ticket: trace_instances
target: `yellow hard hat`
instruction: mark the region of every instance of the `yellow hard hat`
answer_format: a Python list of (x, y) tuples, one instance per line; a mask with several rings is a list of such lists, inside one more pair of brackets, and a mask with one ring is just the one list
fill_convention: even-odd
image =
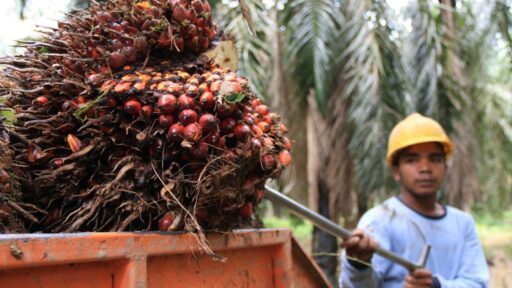
[(413, 113), (398, 123), (393, 129), (390, 134), (388, 142), (387, 159), (388, 164), (392, 167), (393, 158), (398, 151), (409, 146), (422, 143), (433, 142), (438, 142), (442, 144), (444, 148), (444, 152), (447, 157), (452, 153), (452, 143), (451, 141), (439, 123), (432, 119), (424, 116), (418, 113)]

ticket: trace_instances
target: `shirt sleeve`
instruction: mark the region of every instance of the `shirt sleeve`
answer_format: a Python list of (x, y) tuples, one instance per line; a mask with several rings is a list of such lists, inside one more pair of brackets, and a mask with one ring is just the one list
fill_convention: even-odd
[[(372, 259), (372, 266), (364, 267), (366, 268), (356, 267), (350, 263), (345, 253), (343, 253), (341, 261), (342, 267), (340, 278), (340, 287), (349, 288), (357, 287), (378, 288), (383, 287), (383, 275), (390, 265), (389, 261), (375, 253)], [(382, 215), (375, 210), (371, 210), (361, 218), (361, 219), (357, 227), (362, 229), (378, 242), (380, 247), (389, 250), (390, 248), (390, 241), (386, 235), (385, 226), (382, 222)]]
[(489, 275), (489, 271), (481, 244), (477, 235), (473, 218), (468, 215), (468, 219), (465, 223), (465, 240), (463, 251), (460, 262), (461, 264), (460, 268), (454, 280), (447, 280), (439, 275), (434, 275), (438, 278), (441, 288), (484, 288), (488, 287)]

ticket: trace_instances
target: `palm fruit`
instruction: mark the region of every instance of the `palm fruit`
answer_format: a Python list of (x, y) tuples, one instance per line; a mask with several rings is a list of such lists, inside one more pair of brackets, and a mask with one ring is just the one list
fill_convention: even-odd
[(263, 196), (265, 180), (278, 175), (290, 162), (289, 154), (290, 144), (278, 115), (270, 112), (250, 90), (246, 79), (231, 71), (194, 54), (206, 49), (216, 33), (207, 1), (198, 0), (144, 1), (111, 0), (75, 14), (41, 42), (27, 44), (27, 51), (24, 55), (2, 60), (8, 65), (0, 73), (16, 82), (17, 88), (0, 89), (0, 95), (9, 95), (7, 105), (16, 111), (15, 137), (12, 141), (16, 161), (26, 169), (20, 176), (25, 200), (45, 210), (35, 213), (41, 221), (28, 227), (33, 231), (69, 232), (73, 231), (196, 230), (198, 221), (203, 228), (222, 230), (256, 225), (257, 221), (251, 214)]

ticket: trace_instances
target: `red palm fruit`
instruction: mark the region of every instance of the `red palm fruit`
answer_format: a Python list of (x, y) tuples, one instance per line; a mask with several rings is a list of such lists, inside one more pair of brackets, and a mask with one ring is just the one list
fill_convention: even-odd
[(273, 149), (274, 145), (274, 143), (272, 139), (273, 138), (268, 137), (264, 137), (263, 140), (263, 142), (264, 146), (270, 149)]
[(100, 81), (104, 80), (102, 75), (100, 74), (94, 73), (87, 76), (86, 75), (86, 79), (85, 83), (87, 84), (91, 84), (95, 86), (97, 86), (102, 82)]
[(204, 12), (205, 10), (204, 6), (201, 0), (193, 0), (191, 3), (192, 6), (197, 14), (200, 14)]
[(197, 27), (193, 24), (189, 24), (183, 31), (186, 31), (183, 34), (187, 35), (190, 38), (192, 38), (198, 35), (197, 31)]
[(199, 40), (200, 49), (203, 50), (207, 50), (210, 45), (210, 40), (208, 38), (204, 37), (200, 37)]
[(165, 31), (163, 32), (161, 32), (158, 40), (158, 44), (160, 48), (166, 48), (170, 46), (173, 40), (171, 36)]
[(266, 154), (261, 157), (261, 164), (263, 169), (266, 170), (272, 170), (275, 166), (275, 159), (273, 155), (269, 154)]
[(185, 41), (185, 46), (191, 50), (195, 52), (199, 51), (200, 47), (200, 43), (199, 38), (198, 36), (193, 36), (195, 37), (190, 38)]
[(249, 218), (252, 216), (253, 212), (253, 203), (251, 202), (247, 202), (249, 203), (245, 203), (240, 209), (239, 207), (238, 213), (241, 217), (245, 218)]
[(172, 115), (164, 114), (163, 114), (159, 116), (159, 125), (164, 128), (169, 127), (174, 123), (174, 119)]
[(191, 109), (186, 109), (182, 111), (181, 111), (179, 115), (180, 122), (184, 125), (189, 125), (187, 124), (193, 123), (198, 121), (198, 115), (196, 111)]
[(185, 94), (181, 94), (183, 95), (179, 96), (178, 101), (181, 109), (192, 109), (195, 105), (195, 101), (190, 97)]
[(250, 101), (251, 106), (255, 108), (263, 103), (262, 102), (259, 98), (255, 98)]
[(279, 124), (279, 126), (280, 130), (283, 135), (288, 133), (288, 130), (286, 126), (282, 124)]
[[(206, 77), (206, 84), (207, 82), (210, 86), (210, 90), (212, 89), (212, 85), (216, 87), (217, 88), (216, 91), (218, 91), (219, 90), (222, 83), (221, 78), (221, 76), (217, 74), (212, 74), (211, 72), (207, 72), (202, 75)], [(208, 73), (210, 74), (207, 74)]]
[(171, 19), (179, 24), (182, 24), (188, 18), (187, 14), (187, 10), (180, 4), (178, 3), (174, 8), (173, 10), (172, 17)]
[(199, 120), (199, 124), (203, 130), (203, 131), (207, 132), (212, 130), (216, 125), (216, 120), (214, 115), (207, 113), (206, 113), (202, 115)]
[(96, 47), (89, 47), (88, 46), (87, 51), (88, 56), (94, 59), (99, 59), (101, 56)]
[(251, 129), (256, 137), (259, 137), (263, 135), (264, 134), (262, 130), (261, 129), (258, 125), (253, 125), (251, 128)]
[(266, 122), (267, 123), (269, 124), (267, 125), (272, 125), (273, 123), (273, 122), (269, 114), (268, 114), (264, 116), (263, 116), (262, 120)]
[(258, 153), (261, 149), (262, 148), (262, 144), (260, 140), (255, 138), (252, 138), (251, 143), (251, 149), (254, 153)]
[(147, 47), (147, 41), (145, 37), (143, 36), (138, 36), (140, 37), (136, 37), (133, 42), (133, 47), (137, 50), (135, 51), (141, 52), (145, 52), (145, 51)]
[(233, 130), (233, 132), (236, 138), (240, 141), (245, 141), (250, 134), (251, 132), (251, 130), (249, 126), (244, 124), (240, 124), (236, 126), (235, 126)]
[(236, 74), (237, 73), (231, 72), (226, 74), (225, 74), (223, 79), (224, 81), (237, 82), (237, 78), (238, 78)]
[(213, 109), (215, 106), (215, 99), (212, 93), (208, 91), (206, 91), (201, 94), (199, 102), (202, 108), (203, 107), (205, 109)]
[(124, 111), (129, 114), (132, 115), (139, 115), (141, 111), (141, 103), (136, 100), (130, 100), (124, 103)]
[(197, 85), (190, 85), (187, 89), (186, 94), (191, 97), (195, 97), (199, 92), (199, 89)]
[(166, 91), (175, 95), (179, 95), (181, 92), (182, 94), (183, 86), (181, 83), (177, 83), (170, 81), (161, 81), (163, 82), (159, 82), (157, 86), (157, 90)]
[(205, 27), (205, 31), (207, 32), (207, 35), (210, 40), (214, 40), (217, 35), (217, 31), (215, 27), (210, 27), (212, 28), (206, 29), (209, 27)]
[(125, 63), (125, 60), (122, 53), (118, 51), (115, 51), (110, 54), (108, 58), (108, 63), (110, 67), (115, 69), (118, 68), (122, 67)]
[(227, 134), (231, 133), (236, 125), (236, 121), (235, 120), (231, 118), (227, 118), (227, 119), (222, 120), (220, 124), (220, 129), (221, 133), (226, 134)]
[(110, 26), (111, 29), (118, 32), (124, 32), (124, 27), (121, 25), (117, 23), (112, 23)]
[(178, 143), (182, 141), (184, 137), (184, 126), (180, 123), (176, 123), (172, 125), (171, 125), (168, 131), (168, 137), (171, 142)]
[(174, 218), (172, 214), (171, 213), (167, 213), (160, 219), (158, 224), (160, 232), (161, 231), (168, 231), (169, 228), (173, 222)]
[(218, 146), (223, 149), (224, 149), (228, 148), (226, 146), (226, 140), (225, 136), (221, 136), (219, 139), (219, 143)]
[(191, 151), (193, 156), (197, 159), (202, 159), (207, 157), (208, 156), (209, 146), (204, 140), (200, 140), (199, 143), (193, 146)]
[(270, 131), (270, 126), (267, 122), (263, 121), (261, 121), (257, 123), (257, 125), (261, 130), (264, 133), (266, 133)]
[(209, 87), (209, 86), (205, 81), (204, 83), (200, 83), (198, 87), (199, 88), (199, 92), (201, 95), (205, 93), (206, 92), (210, 92)]
[[(200, 82), (198, 78), (198, 76), (201, 76), (197, 74), (195, 74), (190, 78), (188, 79), (186, 84), (188, 84), (193, 86), (197, 86), (201, 83)], [(200, 89), (198, 88), (197, 88), (198, 90)]]
[(41, 106), (46, 104), (46, 102), (47, 104), (49, 100), (48, 99), (46, 96), (40, 96), (36, 98), (36, 102), (40, 105), (41, 105)]
[(263, 189), (257, 189), (255, 192), (255, 199), (258, 204), (264, 197), (265, 195), (265, 190)]
[(230, 83), (230, 89), (231, 93), (236, 94), (242, 93), (242, 89), (241, 85), (237, 82), (227, 82)]
[(61, 158), (56, 158), (58, 159), (53, 159), (50, 164), (51, 167), (56, 168), (57, 168), (61, 167), (64, 163), (63, 159)]
[(218, 105), (217, 106), (218, 113), (220, 117), (225, 118), (229, 117), (233, 114), (236, 109), (236, 105), (227, 103), (220, 103), (222, 104)]
[(257, 106), (256, 105), (255, 109), (258, 114), (262, 116), (267, 116), (265, 115), (269, 114), (269, 107), (263, 104), (261, 104)]
[(278, 160), (282, 166), (287, 167), (291, 164), (292, 161), (291, 156), (288, 150), (283, 150), (279, 153), (278, 158)]
[(251, 126), (255, 124), (255, 122), (254, 117), (250, 114), (252, 113), (245, 112), (242, 117), (243, 120), (246, 124)]
[(94, 17), (94, 19), (95, 23), (102, 24), (104, 24), (110, 21), (111, 19), (111, 15), (109, 13), (103, 12), (98, 12)]
[(202, 30), (204, 29), (205, 25), (205, 19), (201, 17), (197, 17), (199, 18), (196, 18), (195, 25), (198, 29), (198, 30), (202, 35)]
[(106, 106), (112, 108), (116, 107), (117, 105), (117, 100), (113, 98), (109, 98), (106, 102)]
[(283, 137), (283, 142), (284, 146), (287, 150), (291, 150), (291, 146), (292, 146), (290, 141), (287, 137)]
[(262, 178), (253, 174), (247, 176), (242, 183), (241, 188), (242, 190), (247, 191), (253, 190), (256, 185), (263, 180), (260, 179)]
[(136, 62), (137, 58), (137, 52), (134, 48), (130, 46), (126, 46), (121, 49), (121, 53), (122, 53), (126, 63), (132, 63)]
[(211, 9), (210, 5), (208, 1), (204, 1), (203, 4), (205, 13), (206, 12), (207, 13), (211, 13)]
[(225, 150), (223, 153), (223, 155), (224, 159), (230, 162), (234, 162), (233, 163), (237, 161), (238, 157), (233, 151), (229, 150)]
[(202, 207), (198, 207), (196, 210), (195, 215), (196, 219), (201, 222), (204, 222), (208, 220), (208, 213), (206, 208)]
[(175, 36), (174, 39), (173, 44), (173, 48), (177, 50), (179, 52), (183, 51), (185, 47), (185, 41), (183, 37), (179, 36)]
[[(216, 95), (216, 93), (218, 93), (220, 91), (222, 83), (220, 80), (217, 80), (212, 82), (209, 87), (210, 91)], [(213, 75), (209, 77), (215, 76)], [(215, 75), (216, 76), (218, 76), (219, 75)]]
[(4, 194), (10, 194), (12, 189), (12, 187), (10, 183), (6, 183), (5, 186), (4, 184), (1, 192)]
[(185, 126), (184, 131), (184, 136), (185, 140), (196, 143), (197, 142), (201, 139), (202, 134), (202, 130), (198, 123), (192, 123)]
[(112, 45), (111, 45), (114, 49), (118, 50), (122, 49), (124, 45), (123, 42), (122, 43), (119, 39), (115, 39), (112, 41)]
[(74, 135), (72, 134), (68, 134), (67, 137), (67, 142), (72, 152), (75, 153), (81, 150), (82, 146), (82, 144), (80, 140)]
[(141, 82), (136, 82), (133, 87), (135, 90), (140, 91), (144, 90), (146, 89), (147, 81), (139, 81)]
[(207, 144), (216, 145), (219, 141), (220, 137), (220, 133), (219, 132), (216, 128), (212, 130), (205, 139), (205, 142), (209, 143)]
[(171, 94), (163, 94), (165, 95), (160, 96), (157, 103), (157, 107), (164, 113), (171, 113), (176, 109), (177, 105), (177, 100), (175, 96)]
[(119, 93), (123, 93), (127, 92), (131, 89), (132, 83), (133, 82), (125, 81), (121, 81), (120, 83), (116, 84), (114, 88), (114, 92)]
[(143, 116), (146, 118), (150, 119), (152, 115), (153, 112), (151, 107), (147, 105), (146, 105), (142, 107), (141, 111)]
[(9, 175), (5, 170), (1, 169), (0, 170), (0, 184), (5, 184), (9, 181), (10, 177)]
[(104, 92), (108, 91), (118, 83), (115, 80), (111, 79), (106, 81), (101, 85), (100, 91)]
[(77, 103), (80, 104), (86, 104), (88, 101), (85, 97), (80, 95), (80, 96), (77, 97)]

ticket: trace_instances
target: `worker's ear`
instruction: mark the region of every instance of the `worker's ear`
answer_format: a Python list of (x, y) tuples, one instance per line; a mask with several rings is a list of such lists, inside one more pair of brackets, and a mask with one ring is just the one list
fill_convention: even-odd
[(393, 165), (392, 168), (392, 173), (395, 180), (395, 181), (400, 182), (401, 178), (401, 176), (399, 172), (399, 166), (397, 165)]

